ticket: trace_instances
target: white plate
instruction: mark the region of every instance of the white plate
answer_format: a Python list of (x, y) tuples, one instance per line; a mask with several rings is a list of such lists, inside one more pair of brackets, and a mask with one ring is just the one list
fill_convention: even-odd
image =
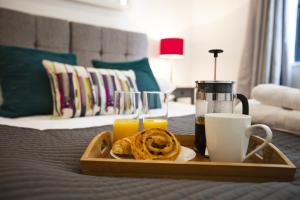
[[(177, 161), (188, 161), (194, 159), (196, 155), (195, 151), (189, 148), (182, 146), (181, 145), (181, 149), (179, 154), (176, 160)], [(112, 151), (111, 149), (110, 154), (111, 156), (117, 159), (133, 159), (131, 158), (123, 158), (118, 156), (112, 152)]]

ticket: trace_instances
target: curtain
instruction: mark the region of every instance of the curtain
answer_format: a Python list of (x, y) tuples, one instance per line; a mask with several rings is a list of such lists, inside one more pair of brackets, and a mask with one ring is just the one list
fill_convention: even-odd
[(251, 89), (255, 86), (262, 83), (271, 83), (285, 85), (290, 85), (290, 68), (288, 62), (288, 55), (286, 34), (287, 26), (287, 19), (286, 0), (251, 0), (250, 4), (248, 21), (245, 44), (243, 52), (238, 76), (237, 89), (238, 93), (242, 93), (249, 98), (251, 94)]

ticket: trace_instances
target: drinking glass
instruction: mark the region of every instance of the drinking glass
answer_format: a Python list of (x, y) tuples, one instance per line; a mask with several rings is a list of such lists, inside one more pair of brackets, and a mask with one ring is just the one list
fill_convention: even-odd
[(148, 92), (143, 92), (142, 105), (143, 103), (143, 126), (144, 130), (146, 130), (152, 128), (161, 128), (167, 130), (168, 128), (168, 94), (166, 93), (160, 92), (146, 91)]
[(133, 135), (139, 131), (139, 122), (140, 104), (140, 100), (141, 96), (140, 92), (133, 92), (115, 91), (114, 94), (114, 113), (116, 116), (116, 118), (113, 125), (113, 140), (114, 142), (125, 137), (128, 137)]

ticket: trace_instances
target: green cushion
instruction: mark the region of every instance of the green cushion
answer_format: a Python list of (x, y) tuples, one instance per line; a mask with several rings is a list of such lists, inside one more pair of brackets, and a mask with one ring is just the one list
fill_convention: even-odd
[(132, 70), (135, 72), (137, 85), (139, 91), (160, 91), (160, 89), (158, 84), (149, 65), (148, 58), (142, 58), (144, 59), (134, 61), (120, 62), (107, 62), (95, 60), (92, 60), (92, 63), (95, 68), (118, 69), (119, 70)]
[(56, 53), (38, 50), (17, 47), (5, 46), (0, 46), (0, 84), (2, 88), (3, 97), (4, 101), (0, 108), (0, 116), (9, 117), (16, 117), (34, 115), (52, 114), (53, 110), (53, 103), (48, 75), (42, 65), (42, 60), (46, 59), (59, 62), (76, 65), (76, 57), (74, 54)]

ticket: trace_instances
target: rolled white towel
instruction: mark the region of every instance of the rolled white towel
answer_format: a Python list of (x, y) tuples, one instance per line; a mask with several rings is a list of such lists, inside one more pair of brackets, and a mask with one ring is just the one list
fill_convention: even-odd
[[(294, 110), (288, 110), (278, 107), (262, 104), (254, 99), (250, 99), (252, 100), (249, 100), (249, 109), (250, 113), (249, 113), (252, 118), (252, 123), (256, 124), (257, 123), (265, 124), (276, 130), (279, 130), (295, 134), (300, 136), (300, 111)], [(242, 109), (242, 105), (240, 103), (236, 106), (235, 111), (237, 113), (241, 113)]]
[(253, 88), (252, 93), (252, 97), (260, 102), (264, 104), (269, 105), (280, 107), (293, 110), (300, 110), (300, 90), (295, 88), (285, 87), (287, 86), (281, 86), (273, 84), (262, 84)]

